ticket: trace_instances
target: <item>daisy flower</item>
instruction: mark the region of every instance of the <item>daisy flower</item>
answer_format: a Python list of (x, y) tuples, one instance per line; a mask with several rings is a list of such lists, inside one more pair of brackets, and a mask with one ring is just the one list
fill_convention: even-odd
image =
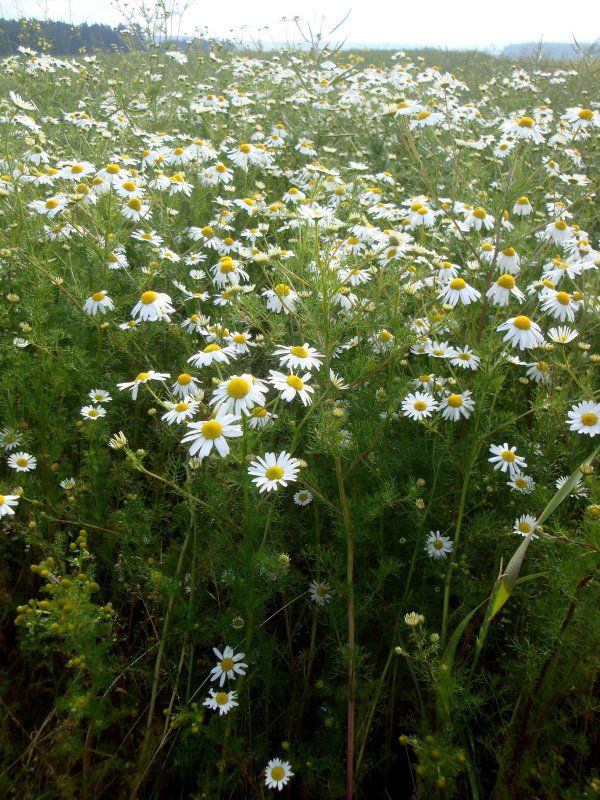
[(307, 372), (301, 377), (297, 375), (293, 374), (286, 375), (278, 371), (270, 370), (270, 381), (274, 387), (280, 391), (282, 399), (289, 403), (297, 396), (299, 396), (304, 406), (310, 405), (312, 401), (310, 394), (314, 393), (314, 388), (308, 384), (312, 374)]
[(94, 406), (88, 405), (83, 407), (82, 407), (80, 412), (84, 419), (91, 420), (95, 420), (102, 417), (106, 416), (106, 410), (101, 406)]
[(111, 298), (107, 295), (106, 290), (102, 290), (93, 294), (87, 298), (82, 309), (88, 314), (94, 316), (98, 313), (104, 314), (108, 311), (114, 309), (114, 304)]
[(437, 558), (446, 558), (448, 553), (452, 552), (453, 548), (453, 541), (448, 537), (441, 535), (439, 531), (431, 531), (426, 541), (426, 546), (425, 548), (430, 557)]
[(537, 525), (537, 519), (530, 515), (523, 515), (515, 520), (513, 530), (515, 533), (525, 537), (531, 534), (531, 538), (540, 538), (533, 533)]
[(456, 349), (450, 360), (450, 364), (464, 369), (469, 369), (475, 372), (478, 368), (480, 363), (481, 358), (469, 349), (468, 345), (463, 348)]
[(298, 298), (297, 293), (287, 284), (281, 283), (276, 285), (273, 289), (269, 289), (262, 292), (262, 295), (267, 298), (267, 309), (279, 313), (289, 314), (295, 312), (295, 304)]
[(280, 356), (279, 362), (281, 366), (287, 367), (291, 370), (298, 368), (310, 371), (314, 368), (318, 370), (322, 365), (324, 356), (314, 348), (305, 343), (302, 345), (293, 345), (291, 346), (279, 345), (272, 355)]
[(545, 341), (539, 325), (526, 316), (520, 315), (506, 321), (496, 328), (498, 332), (506, 332), (503, 341), (509, 342), (513, 347), (517, 347), (522, 350), (536, 347)]
[(276, 419), (278, 415), (268, 411), (265, 407), (259, 406), (254, 406), (250, 412), (248, 423), (252, 429), (261, 429), (267, 426), (272, 419)]
[(548, 312), (555, 318), (562, 322), (567, 321), (574, 322), (575, 315), (581, 306), (581, 301), (575, 299), (567, 292), (563, 291), (547, 290), (544, 293), (541, 303), (542, 310)]
[(293, 497), (295, 503), (300, 506), (306, 506), (310, 504), (313, 500), (313, 496), (311, 492), (307, 489), (303, 489), (295, 493)]
[(10, 455), (7, 461), (7, 465), (18, 472), (28, 472), (34, 470), (37, 465), (37, 460), (34, 456), (22, 451)]
[(221, 364), (228, 364), (230, 357), (234, 357), (234, 350), (230, 347), (226, 347), (222, 348), (215, 343), (211, 343), (200, 352), (193, 355), (187, 361), (196, 367), (200, 367), (209, 366), (214, 363)]
[(456, 393), (450, 394), (440, 402), (439, 408), (442, 412), (442, 417), (447, 420), (459, 421), (461, 417), (468, 419), (474, 408), (474, 401), (471, 399), (472, 395), (470, 391), (466, 391), (462, 393)]
[(227, 438), (240, 438), (243, 434), (239, 419), (236, 415), (228, 413), (222, 405), (213, 418), (200, 422), (187, 422), (188, 433), (182, 438), (182, 443), (192, 442), (188, 453), (193, 457), (204, 458), (215, 448), (222, 457), (228, 456), (230, 450)]
[(168, 294), (148, 290), (141, 295), (140, 299), (132, 310), (131, 315), (133, 319), (138, 319), (141, 321), (154, 321), (162, 319), (170, 320), (168, 314), (173, 313), (174, 309), (171, 304), (171, 298)]
[(513, 207), (512, 211), (514, 215), (519, 216), (527, 216), (532, 213), (533, 209), (528, 197), (526, 196), (520, 196), (516, 201)]
[(511, 489), (528, 495), (535, 487), (535, 482), (533, 478), (522, 473), (519, 471), (513, 474), (510, 481), (506, 483)]
[(148, 371), (139, 373), (133, 381), (118, 383), (117, 386), (121, 391), (128, 389), (132, 389), (132, 399), (136, 401), (138, 392), (139, 385), (147, 382), (151, 380), (156, 380), (163, 381), (171, 375), (168, 373), (161, 373), (150, 370)]
[(9, 452), (17, 447), (20, 443), (22, 439), (22, 434), (19, 432), (9, 428), (5, 428), (0, 431), (0, 447), (2, 447)]
[(213, 667), (210, 673), (210, 680), (214, 681), (218, 680), (221, 688), (224, 684), (226, 679), (235, 679), (237, 675), (245, 675), (248, 664), (240, 662), (244, 657), (244, 653), (239, 653), (235, 654), (233, 648), (227, 645), (221, 653), (217, 648), (213, 648), (213, 651), (218, 660), (217, 666)]
[(532, 117), (524, 116), (520, 117), (505, 121), (502, 125), (502, 130), (505, 135), (512, 135), (518, 139), (529, 140), (536, 144), (544, 143), (544, 138), (539, 128)]
[[(569, 496), (575, 498), (579, 499), (587, 497), (589, 494), (589, 489), (583, 485), (580, 478), (576, 483), (574, 487), (570, 490)], [(555, 485), (557, 490), (560, 490), (569, 479), (569, 476), (561, 476), (556, 480)]]
[(600, 403), (596, 403), (592, 401), (585, 401), (573, 405), (568, 413), (566, 422), (569, 424), (569, 430), (593, 437), (600, 433)]
[(12, 509), (18, 505), (19, 499), (18, 495), (6, 495), (0, 494), (0, 517), (7, 515), (14, 515), (14, 510)]
[(213, 710), (218, 711), (220, 716), (227, 714), (232, 709), (240, 704), (235, 700), (237, 696), (235, 691), (231, 691), (227, 692), (223, 690), (216, 692), (212, 689), (209, 689), (209, 697), (204, 700), (203, 705)]
[(162, 415), (161, 419), (170, 425), (174, 424), (178, 424), (186, 420), (194, 415), (198, 408), (198, 403), (188, 396), (176, 403), (167, 403), (167, 412)]
[(506, 442), (502, 445), (490, 445), (489, 452), (493, 456), (487, 460), (494, 465), (494, 469), (500, 470), (504, 473), (508, 471), (511, 479), (518, 473), (522, 472), (522, 468), (528, 466), (524, 459), (516, 454), (516, 446), (510, 447)]
[(402, 408), (404, 416), (408, 417), (416, 421), (418, 421), (431, 416), (432, 412), (438, 408), (438, 403), (431, 395), (420, 392), (411, 393), (404, 398), (402, 402)]
[(438, 299), (447, 305), (456, 306), (459, 302), (464, 305), (468, 305), (473, 302), (477, 301), (481, 296), (480, 292), (472, 287), (462, 278), (456, 277), (450, 281), (446, 287), (438, 294)]
[(273, 758), (268, 763), (265, 769), (265, 785), (270, 789), (276, 789), (280, 791), (289, 783), (290, 778), (294, 775), (290, 763), (277, 758)]
[(218, 407), (223, 406), (224, 410), (238, 415), (242, 413), (248, 415), (255, 405), (264, 406), (265, 398), (268, 388), (265, 383), (250, 374), (243, 374), (239, 376), (235, 375), (221, 382), (213, 393), (210, 404)]
[(94, 389), (89, 392), (88, 396), (93, 402), (98, 403), (105, 403), (109, 402), (113, 399), (108, 392), (104, 390), (100, 389)]
[(486, 291), (486, 297), (491, 300), (492, 304), (496, 306), (505, 306), (509, 305), (511, 294), (521, 302), (526, 298), (521, 290), (517, 288), (514, 278), (512, 274), (507, 273), (500, 276), (492, 286)]
[(309, 592), (311, 600), (317, 604), (323, 606), (327, 601), (331, 599), (330, 589), (329, 584), (317, 581), (313, 581), (309, 587)]
[(117, 450), (121, 449), (126, 446), (128, 442), (127, 438), (123, 432), (119, 430), (119, 432), (111, 437), (108, 442), (108, 446), (113, 450)]
[(551, 328), (548, 332), (549, 338), (556, 343), (567, 344), (574, 340), (579, 334), (578, 330), (573, 330), (566, 326), (560, 326), (555, 328)]
[(301, 463), (287, 452), (280, 452), (277, 456), (273, 453), (266, 453), (264, 457), (259, 457), (250, 463), (247, 474), (254, 476), (252, 481), (259, 488), (260, 492), (277, 490), (281, 486), (286, 487), (288, 482), (295, 482)]
[(181, 373), (175, 382), (171, 387), (171, 391), (175, 397), (184, 398), (188, 396), (195, 397), (201, 393), (201, 389), (190, 374), (186, 373)]

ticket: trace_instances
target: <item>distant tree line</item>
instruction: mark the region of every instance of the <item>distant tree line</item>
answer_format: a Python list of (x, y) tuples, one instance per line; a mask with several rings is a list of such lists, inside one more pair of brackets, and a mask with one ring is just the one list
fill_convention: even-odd
[(125, 52), (130, 49), (133, 41), (141, 41), (140, 31), (127, 30), (123, 27), (114, 28), (103, 24), (83, 24), (75, 25), (59, 21), (28, 19), (23, 18), (18, 20), (0, 19), (0, 57), (16, 53), (21, 45), (38, 51), (49, 52), (58, 55), (75, 55), (83, 53), (90, 53), (96, 50)]

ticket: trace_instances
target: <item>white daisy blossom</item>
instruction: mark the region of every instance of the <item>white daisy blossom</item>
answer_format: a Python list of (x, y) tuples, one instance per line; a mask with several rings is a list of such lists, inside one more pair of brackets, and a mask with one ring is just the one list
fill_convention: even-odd
[(573, 405), (568, 413), (566, 421), (570, 430), (575, 432), (593, 437), (600, 433), (600, 403), (596, 403), (592, 401), (585, 401)]
[(497, 332), (506, 332), (503, 340), (522, 350), (537, 347), (545, 340), (538, 324), (525, 315), (520, 315), (510, 319), (498, 326)]
[(273, 453), (266, 453), (264, 457), (259, 457), (250, 463), (248, 474), (255, 477), (251, 480), (259, 488), (260, 492), (277, 490), (281, 486), (286, 487), (288, 483), (296, 480), (300, 467), (300, 462), (288, 453), (282, 452), (277, 456)]
[(416, 421), (418, 421), (431, 416), (432, 412), (438, 409), (438, 403), (431, 395), (420, 392), (411, 393), (404, 398), (402, 402), (402, 409), (404, 415)]
[(525, 537), (529, 536), (532, 538), (540, 538), (533, 533), (537, 525), (537, 519), (530, 515), (523, 515), (515, 520), (513, 529), (515, 533)]
[(488, 451), (492, 454), (488, 461), (494, 465), (494, 469), (504, 472), (508, 472), (512, 478), (518, 473), (522, 472), (522, 468), (528, 466), (523, 457), (517, 455), (515, 446), (510, 447), (506, 442), (502, 445), (491, 445)]
[(223, 690), (216, 692), (212, 689), (209, 689), (209, 697), (203, 701), (203, 705), (211, 709), (219, 712), (219, 716), (222, 716), (226, 714), (233, 708), (238, 706), (239, 704), (236, 700), (237, 695), (235, 691), (231, 691), (227, 692)]
[(214, 363), (221, 364), (228, 364), (230, 357), (233, 357), (235, 352), (232, 347), (221, 347), (215, 343), (211, 343), (201, 351), (188, 358), (188, 362), (197, 368), (202, 367), (209, 366)]
[(28, 472), (34, 470), (37, 465), (37, 459), (33, 456), (23, 451), (11, 454), (7, 460), (7, 465), (18, 472)]
[(426, 550), (429, 555), (434, 558), (446, 558), (448, 554), (452, 552), (453, 548), (453, 541), (448, 537), (441, 535), (439, 531), (432, 531), (427, 538), (426, 543)]
[(111, 402), (112, 398), (109, 393), (105, 390), (99, 389), (93, 389), (89, 392), (88, 396), (93, 402), (98, 403), (102, 403)]
[(281, 791), (285, 785), (289, 782), (290, 778), (294, 775), (290, 763), (277, 758), (273, 758), (268, 763), (265, 769), (265, 785), (270, 789), (276, 789)]
[(19, 495), (6, 495), (0, 494), (0, 517), (7, 515), (15, 515), (14, 507), (18, 506), (19, 499)]
[(445, 397), (440, 403), (439, 408), (444, 419), (456, 422), (462, 417), (468, 420), (473, 410), (475, 405), (470, 391), (466, 391), (461, 393), (452, 393)]
[(182, 443), (192, 442), (189, 451), (191, 457), (205, 458), (214, 447), (222, 458), (229, 454), (230, 450), (227, 438), (240, 438), (243, 434), (242, 428), (236, 415), (227, 413), (225, 408), (221, 405), (214, 418), (200, 422), (187, 422), (188, 433), (182, 438)]
[(535, 487), (535, 482), (533, 478), (522, 473), (519, 471), (513, 474), (511, 478), (507, 483), (507, 484), (512, 490), (526, 494), (529, 494)]
[(549, 338), (553, 341), (560, 344), (567, 344), (574, 340), (579, 334), (578, 330), (573, 330), (566, 326), (560, 326), (555, 328), (551, 328), (548, 332)]
[(169, 321), (169, 314), (175, 312), (171, 304), (171, 297), (167, 294), (148, 290), (142, 294), (138, 302), (132, 310), (131, 315), (133, 319), (138, 319), (142, 321), (155, 321), (163, 319)]
[(175, 397), (184, 398), (188, 396), (196, 397), (201, 393), (201, 389), (192, 376), (188, 373), (181, 373), (175, 382), (171, 387), (171, 391)]
[(97, 313), (104, 314), (108, 311), (114, 309), (114, 304), (111, 298), (107, 294), (106, 290), (102, 290), (93, 294), (87, 298), (84, 304), (83, 309), (86, 313), (92, 316), (96, 315)]
[(277, 356), (281, 356), (279, 362), (281, 366), (287, 367), (291, 370), (298, 368), (310, 371), (314, 368), (319, 369), (322, 365), (324, 356), (314, 348), (305, 343), (302, 345), (295, 345), (291, 346), (279, 345), (272, 355)]
[(222, 687), (227, 679), (234, 680), (239, 675), (245, 675), (248, 664), (241, 662), (244, 657), (244, 653), (239, 653), (235, 654), (234, 649), (227, 645), (222, 652), (215, 648), (212, 649), (218, 661), (217, 665), (211, 669), (210, 676), (211, 681), (219, 681), (219, 686)]
[(313, 581), (309, 587), (310, 596), (312, 601), (319, 605), (323, 606), (327, 601), (331, 599), (330, 589), (329, 584), (317, 581)]
[(311, 492), (306, 489), (302, 489), (295, 493), (293, 497), (295, 503), (300, 506), (306, 506), (310, 504), (313, 500), (313, 496)]
[(221, 382), (214, 392), (209, 404), (218, 407), (223, 406), (224, 410), (237, 415), (241, 413), (248, 415), (255, 405), (264, 406), (265, 398), (268, 388), (264, 383), (250, 374), (243, 374), (239, 376), (235, 375), (226, 380)]
[(160, 418), (169, 425), (181, 423), (194, 415), (198, 408), (198, 403), (189, 397), (185, 397), (185, 398), (176, 403), (167, 403), (167, 412)]
[(307, 383), (312, 375), (308, 372), (301, 376), (293, 374), (286, 375), (278, 371), (270, 370), (270, 381), (275, 388), (281, 392), (281, 398), (287, 402), (291, 402), (297, 395), (300, 399), (305, 407), (312, 403), (312, 398), (309, 396), (314, 392), (314, 388)]
[(81, 408), (81, 414), (85, 419), (90, 420), (95, 420), (102, 417), (106, 416), (106, 410), (101, 406), (94, 406), (88, 405)]
[(149, 371), (139, 373), (133, 381), (118, 383), (117, 386), (121, 391), (128, 389), (132, 389), (132, 399), (136, 400), (140, 384), (142, 384), (152, 380), (164, 381), (165, 379), (170, 377), (170, 373), (164, 373), (156, 372), (153, 370), (147, 370)]
[(547, 290), (542, 297), (541, 306), (542, 310), (548, 312), (555, 318), (562, 322), (565, 321), (573, 322), (576, 314), (582, 303), (576, 299), (566, 291), (561, 291)]
[(490, 299), (493, 305), (498, 306), (508, 306), (510, 301), (511, 295), (521, 302), (525, 299), (525, 295), (516, 285), (515, 280), (512, 274), (506, 273), (499, 277), (486, 293), (486, 297)]
[(448, 284), (438, 295), (438, 299), (447, 305), (456, 306), (459, 302), (464, 305), (468, 305), (473, 302), (477, 301), (481, 296), (480, 292), (468, 284), (464, 279), (458, 277), (451, 280)]

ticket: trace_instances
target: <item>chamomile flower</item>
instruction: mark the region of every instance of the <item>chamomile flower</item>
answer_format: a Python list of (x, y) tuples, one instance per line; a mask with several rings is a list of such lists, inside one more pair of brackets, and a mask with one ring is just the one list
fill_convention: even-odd
[(300, 462), (288, 453), (282, 451), (277, 456), (273, 453), (266, 453), (264, 457), (259, 457), (250, 463), (248, 474), (255, 477), (251, 480), (259, 488), (260, 492), (277, 490), (281, 486), (286, 487), (288, 483), (296, 480), (300, 467)]
[(209, 404), (218, 407), (222, 407), (227, 411), (239, 416), (241, 412), (247, 416), (254, 406), (264, 406), (265, 398), (268, 388), (262, 381), (249, 374), (234, 375), (220, 383), (213, 393)]
[(302, 369), (309, 371), (313, 369), (321, 369), (323, 356), (316, 349), (305, 343), (302, 345), (290, 345), (292, 346), (279, 345), (272, 355), (280, 356), (279, 362), (281, 366), (287, 367), (291, 370)]
[(550, 383), (550, 373), (549, 375), (550, 366), (547, 361), (540, 360), (538, 361), (527, 364), (528, 369), (526, 373), (527, 377), (531, 379), (536, 383), (541, 384), (541, 383), (546, 384)]
[(171, 391), (175, 397), (183, 398), (187, 396), (195, 397), (201, 393), (201, 389), (190, 374), (186, 373), (181, 373), (175, 382), (171, 387)]
[(60, 485), (64, 490), (68, 492), (74, 489), (76, 482), (75, 478), (69, 477), (60, 481)]
[(270, 789), (276, 789), (280, 791), (289, 783), (290, 779), (294, 774), (292, 771), (291, 764), (278, 758), (273, 758), (268, 763), (265, 769), (265, 785)]
[(170, 377), (170, 373), (164, 373), (156, 372), (152, 370), (147, 370), (149, 371), (139, 373), (133, 381), (118, 383), (117, 386), (121, 391), (128, 389), (132, 389), (132, 399), (137, 400), (138, 390), (140, 385), (152, 380), (164, 381), (165, 379)]
[(263, 296), (267, 298), (267, 309), (279, 313), (289, 314), (295, 312), (295, 304), (297, 301), (298, 295), (288, 284), (280, 283), (275, 285), (273, 289), (269, 289), (262, 292)]
[(216, 692), (212, 689), (209, 689), (209, 696), (203, 701), (203, 705), (211, 709), (219, 712), (219, 716), (222, 716), (226, 714), (233, 708), (239, 705), (239, 704), (236, 700), (237, 695), (235, 691), (225, 691), (221, 690)]
[(98, 389), (93, 389), (89, 392), (88, 397), (95, 403), (106, 403), (112, 401), (112, 397), (110, 395), (106, 390)]
[(573, 330), (566, 326), (560, 326), (555, 328), (551, 328), (548, 332), (549, 338), (553, 341), (560, 344), (567, 344), (574, 340), (579, 334), (578, 330)]
[(190, 397), (186, 397), (175, 404), (170, 402), (166, 404), (167, 412), (162, 415), (161, 419), (170, 425), (174, 424), (178, 424), (190, 418), (196, 413), (199, 404)]
[(532, 206), (528, 197), (526, 196), (520, 196), (516, 201), (513, 207), (512, 211), (514, 215), (519, 216), (527, 216), (531, 214), (533, 210)]
[(592, 401), (585, 401), (573, 405), (568, 413), (566, 421), (570, 430), (575, 432), (593, 437), (600, 433), (600, 404)]
[(188, 358), (188, 362), (197, 367), (202, 367), (209, 366), (213, 364), (228, 364), (231, 357), (234, 357), (234, 349), (227, 346), (223, 348), (212, 342), (201, 351)]
[(502, 130), (505, 135), (511, 135), (518, 139), (531, 141), (536, 144), (540, 144), (544, 142), (544, 137), (534, 119), (528, 116), (521, 116), (505, 121), (502, 125)]
[(138, 302), (132, 310), (131, 315), (133, 319), (143, 321), (155, 321), (163, 319), (169, 321), (169, 314), (175, 312), (171, 304), (171, 299), (169, 295), (165, 293), (146, 290), (141, 296)]
[(580, 308), (582, 303), (567, 292), (566, 291), (546, 290), (542, 297), (541, 306), (542, 310), (550, 313), (552, 317), (561, 321), (574, 321), (575, 315)]
[(219, 681), (219, 686), (222, 687), (227, 679), (235, 680), (238, 675), (245, 675), (248, 664), (241, 662), (245, 654), (240, 652), (236, 654), (231, 646), (226, 646), (221, 653), (216, 647), (212, 649), (218, 661), (216, 666), (211, 669), (210, 676), (211, 681)]
[(302, 489), (295, 493), (293, 497), (295, 503), (300, 506), (306, 506), (310, 504), (313, 500), (313, 496), (311, 492), (306, 489)]
[(18, 472), (27, 472), (35, 470), (37, 466), (37, 459), (32, 455), (22, 451), (10, 455), (7, 461), (8, 466)]
[(102, 417), (106, 416), (106, 410), (101, 406), (97, 406), (87, 405), (82, 407), (80, 412), (82, 417), (86, 420), (94, 421)]
[(447, 284), (438, 295), (438, 299), (443, 303), (455, 307), (459, 302), (464, 305), (468, 305), (478, 300), (481, 296), (480, 292), (472, 287), (463, 278), (456, 277)]
[(525, 295), (516, 285), (515, 279), (512, 274), (507, 273), (500, 276), (488, 290), (485, 295), (491, 300), (492, 305), (503, 307), (509, 305), (511, 295), (521, 302), (525, 299)]
[(105, 289), (101, 291), (96, 292), (86, 299), (83, 309), (89, 315), (94, 316), (98, 313), (105, 314), (110, 310), (114, 310), (114, 303), (107, 293)]
[(498, 332), (506, 332), (503, 341), (509, 342), (514, 347), (523, 350), (537, 347), (545, 340), (538, 324), (525, 315), (520, 315), (506, 321), (496, 328)]
[(0, 517), (7, 515), (9, 516), (15, 514), (14, 508), (18, 505), (19, 499), (19, 495), (6, 495), (0, 494)]
[(444, 419), (456, 422), (462, 418), (467, 419), (470, 417), (475, 405), (470, 391), (466, 391), (461, 393), (453, 393), (448, 395), (440, 402), (439, 407), (442, 413)]
[(530, 515), (523, 515), (518, 518), (515, 521), (513, 529), (515, 533), (525, 537), (531, 535), (531, 538), (537, 539), (539, 537), (533, 533), (537, 525), (537, 519)]
[(281, 392), (281, 398), (287, 402), (290, 402), (298, 396), (305, 407), (312, 403), (312, 398), (309, 396), (314, 393), (314, 388), (307, 383), (311, 378), (311, 374), (307, 372), (300, 377), (292, 373), (288, 375), (271, 369), (270, 374), (270, 381), (273, 386)]
[(456, 349), (449, 361), (452, 366), (456, 366), (465, 369), (469, 369), (473, 371), (477, 370), (481, 361), (480, 356), (471, 351), (469, 347), (465, 345), (465, 347)]
[(527, 465), (523, 457), (517, 455), (515, 446), (510, 447), (506, 442), (502, 445), (491, 445), (489, 449), (491, 456), (488, 461), (494, 465), (494, 469), (502, 471), (504, 473), (508, 472), (511, 478), (522, 471)]
[(309, 592), (311, 600), (317, 604), (323, 606), (327, 601), (331, 599), (330, 586), (326, 583), (317, 581), (313, 581), (309, 586)]
[(438, 408), (438, 403), (431, 395), (420, 392), (411, 393), (404, 398), (402, 402), (402, 408), (404, 416), (408, 417), (416, 421), (419, 421), (428, 417)]
[(243, 434), (239, 419), (236, 415), (229, 413), (221, 406), (214, 417), (201, 422), (192, 422), (187, 424), (188, 432), (182, 439), (182, 443), (190, 443), (189, 454), (193, 457), (204, 458), (215, 448), (220, 455), (224, 457), (229, 454), (230, 450), (227, 438), (240, 438)]
[(0, 447), (9, 452), (20, 445), (22, 438), (22, 434), (15, 430), (9, 428), (5, 428), (0, 431)]
[(535, 487), (535, 482), (533, 478), (517, 470), (511, 477), (507, 484), (512, 490), (522, 493), (527, 494), (531, 493)]
[(448, 537), (441, 535), (439, 531), (431, 531), (426, 541), (426, 550), (430, 557), (438, 559), (439, 558), (446, 558), (448, 554), (452, 552), (453, 548), (453, 541)]

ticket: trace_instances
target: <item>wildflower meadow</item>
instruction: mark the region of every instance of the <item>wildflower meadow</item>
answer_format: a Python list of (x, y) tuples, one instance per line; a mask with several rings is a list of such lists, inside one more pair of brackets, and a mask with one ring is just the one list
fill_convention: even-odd
[(597, 755), (598, 585), (600, 508), (599, 273), (600, 62), (584, 58), (572, 63), (518, 62), (475, 53), (328, 52), (326, 48), (247, 52), (214, 44), (205, 52), (158, 46), (139, 52), (63, 58), (24, 47), (2, 61), (0, 80), (0, 719), (0, 797), (39, 800), (170, 798), (230, 800), (276, 796), (319, 800), (397, 798), (582, 800), (600, 794)]

